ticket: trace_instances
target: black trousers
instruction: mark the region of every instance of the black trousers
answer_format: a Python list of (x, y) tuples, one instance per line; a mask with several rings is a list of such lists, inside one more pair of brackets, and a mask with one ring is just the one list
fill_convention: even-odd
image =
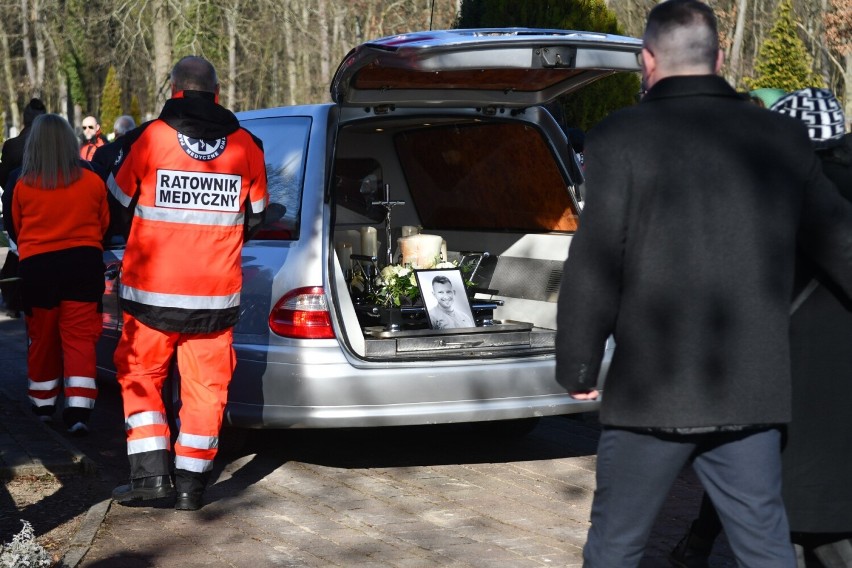
[[(22, 311), (22, 306), (21, 285), (19, 281), (0, 284), (0, 293), (7, 309), (16, 313)], [(13, 278), (19, 275), (18, 264), (19, 266), (19, 256), (14, 252), (8, 251), (3, 267), (0, 270), (0, 279)]]

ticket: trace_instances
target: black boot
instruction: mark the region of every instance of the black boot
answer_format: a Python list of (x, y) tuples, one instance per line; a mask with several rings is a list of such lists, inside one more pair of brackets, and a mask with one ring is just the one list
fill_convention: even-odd
[(175, 510), (192, 511), (200, 509), (202, 505), (203, 490), (194, 490), (196, 491), (178, 492), (175, 504)]
[(120, 486), (113, 490), (112, 496), (115, 501), (122, 504), (158, 499), (174, 498), (175, 491), (172, 485), (171, 478), (167, 475), (161, 475), (136, 479), (132, 479), (129, 484)]
[(713, 540), (709, 540), (701, 537), (693, 532), (695, 524), (694, 522), (689, 531), (678, 543), (672, 551), (669, 556), (670, 563), (679, 568), (709, 568), (709, 558), (713, 544)]
[(87, 425), (91, 410), (87, 408), (70, 407), (63, 410), (63, 420), (69, 434), (76, 437), (83, 437), (89, 434), (89, 430)]
[(33, 413), (37, 416), (39, 420), (45, 423), (49, 423), (52, 421), (52, 417), (55, 411), (55, 406), (51, 405), (38, 407), (32, 404), (31, 408)]
[(177, 499), (175, 503), (175, 509), (185, 511), (193, 511), (201, 508), (203, 495), (209, 478), (209, 472), (205, 473), (198, 473), (176, 468), (175, 471), (175, 481), (177, 493)]

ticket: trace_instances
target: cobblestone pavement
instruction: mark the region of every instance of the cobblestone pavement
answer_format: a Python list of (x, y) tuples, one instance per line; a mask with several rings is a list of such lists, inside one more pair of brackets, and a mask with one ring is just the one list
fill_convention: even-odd
[[(81, 516), (80, 528), (62, 564), (69, 568), (159, 568), (299, 566), (470, 567), (580, 566), (594, 484), (595, 451), (599, 429), (595, 414), (545, 418), (526, 438), (511, 437), (499, 429), (470, 425), (315, 431), (224, 431), (221, 451), (203, 509), (195, 512), (177, 512), (170, 508), (125, 507), (109, 502), (109, 488), (127, 478), (120, 398), (114, 382), (102, 380), (90, 437), (72, 440), (49, 431), (20, 410), (19, 381), (26, 371), (23, 324), (6, 319), (0, 322), (0, 466), (9, 475), (38, 473), (38, 467), (71, 475), (96, 476), (98, 484), (88, 510), (68, 513)], [(701, 487), (688, 469), (678, 479), (656, 523), (641, 568), (668, 567), (666, 557), (698, 510)], [(724, 541), (720, 541), (710, 565), (719, 568), (736, 566)], [(62, 495), (52, 497), (51, 507), (61, 507)]]
[[(547, 418), (526, 438), (510, 439), (484, 427), (462, 426), (343, 431), (250, 432), (240, 444), (228, 439), (204, 509), (186, 514), (163, 508), (128, 508), (113, 504), (93, 544), (80, 566), (92, 568), (121, 567), (270, 566), (381, 566), (386, 567), (481, 566), (486, 567), (580, 566), (594, 484), (595, 446), (599, 429), (594, 415)], [(687, 470), (675, 485), (652, 535), (642, 568), (670, 566), (665, 557), (698, 509), (700, 493), (695, 477)], [(712, 566), (735, 566), (723, 541)]]

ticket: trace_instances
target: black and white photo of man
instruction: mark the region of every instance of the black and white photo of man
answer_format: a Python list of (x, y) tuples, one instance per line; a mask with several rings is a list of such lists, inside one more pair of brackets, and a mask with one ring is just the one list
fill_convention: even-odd
[(432, 294), (437, 303), (429, 312), (432, 329), (442, 330), (455, 328), (476, 327), (469, 309), (465, 310), (468, 305), (460, 306), (456, 305), (456, 291), (451, 280), (447, 276), (440, 274), (434, 277), (431, 284)]

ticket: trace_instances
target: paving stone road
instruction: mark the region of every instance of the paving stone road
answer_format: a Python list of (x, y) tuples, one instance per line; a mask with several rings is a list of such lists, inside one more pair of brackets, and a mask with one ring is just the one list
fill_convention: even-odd
[[(208, 504), (198, 512), (178, 513), (170, 509), (111, 507), (94, 542), (80, 566), (92, 568), (120, 567), (281, 566), (305, 567), (350, 566), (410, 567), (455, 566), (487, 567), (580, 566), (594, 484), (595, 448), (599, 428), (594, 415), (546, 418), (525, 438), (511, 440), (488, 428), (464, 426), (337, 431), (249, 432), (242, 444), (229, 441), (208, 494)], [(700, 494), (695, 476), (686, 470), (674, 488), (652, 536), (643, 568), (670, 566), (665, 557), (697, 510)], [(720, 568), (735, 565), (723, 541), (712, 565)]]
[[(544, 418), (526, 438), (510, 437), (498, 428), (469, 425), (340, 430), (242, 431), (226, 430), (205, 506), (197, 512), (177, 512), (170, 508), (124, 507), (108, 501), (109, 489), (128, 476), (120, 399), (113, 381), (100, 381), (100, 393), (87, 438), (75, 439), (71, 460), (82, 455), (97, 468), (98, 481), (103, 484), (104, 500), (92, 503), (71, 552), (64, 559), (68, 568), (322, 567), (331, 566), (429, 567), (434, 566), (508, 568), (542, 566), (580, 566), (594, 484), (595, 450), (600, 429), (595, 414)], [(676, 482), (653, 531), (641, 568), (669, 567), (666, 557), (698, 510), (701, 489), (691, 470), (685, 470)], [(2, 364), (11, 389), (21, 386), (12, 380), (26, 375), (21, 324), (3, 326)], [(728, 568), (736, 566), (723, 539), (716, 547), (710, 566)], [(92, 475), (86, 468), (76, 468), (80, 475)]]

